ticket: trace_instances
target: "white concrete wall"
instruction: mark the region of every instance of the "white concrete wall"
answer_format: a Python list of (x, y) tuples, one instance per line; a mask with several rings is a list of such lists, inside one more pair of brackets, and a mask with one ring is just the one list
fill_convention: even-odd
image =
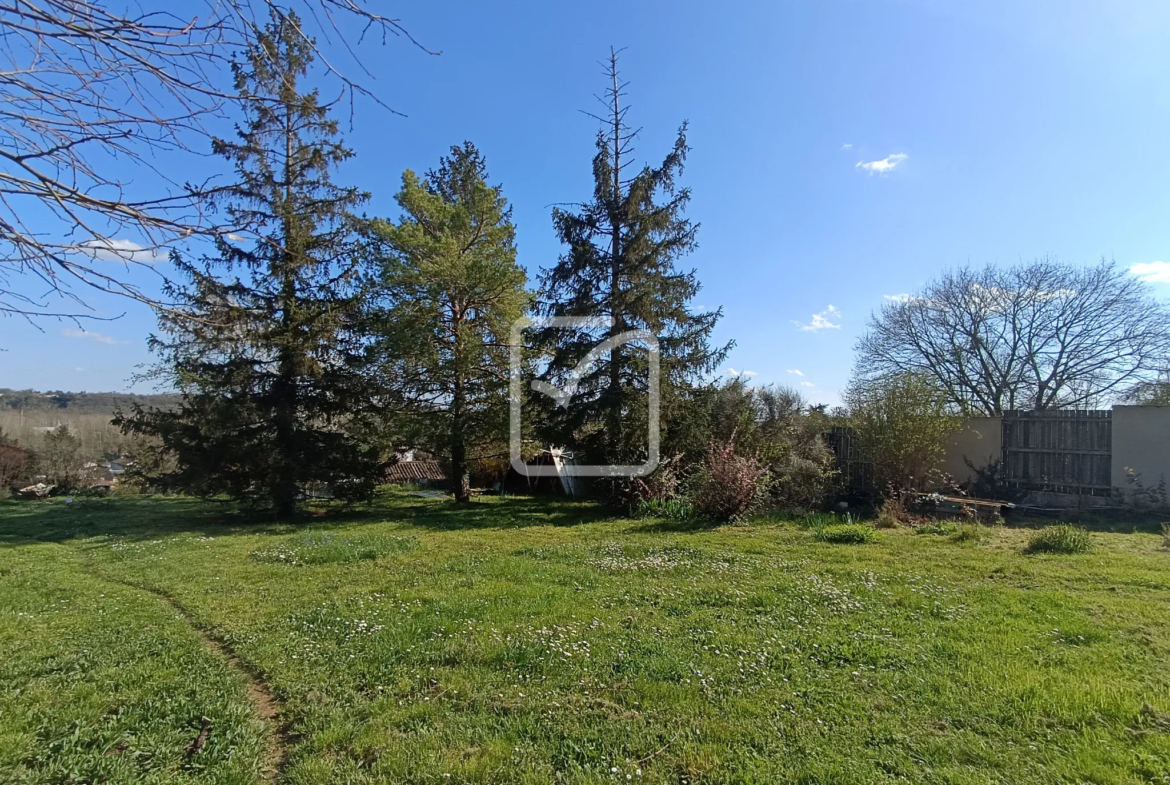
[(1002, 422), (1000, 417), (977, 417), (966, 420), (962, 429), (953, 435), (941, 469), (961, 484), (972, 479), (973, 472), (966, 464), (964, 458), (968, 459), (977, 467), (981, 468), (1002, 457)]
[(1154, 488), (1163, 477), (1170, 484), (1170, 407), (1160, 406), (1114, 406), (1112, 410), (1112, 436), (1111, 485), (1124, 491), (1129, 490), (1127, 467), (1140, 474), (1142, 483), (1147, 488)]

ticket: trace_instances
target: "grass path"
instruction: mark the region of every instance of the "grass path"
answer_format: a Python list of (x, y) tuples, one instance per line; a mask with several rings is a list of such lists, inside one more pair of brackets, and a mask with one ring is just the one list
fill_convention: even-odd
[(1153, 533), (1097, 532), (1089, 555), (1024, 556), (1028, 531), (998, 528), (980, 543), (958, 543), (944, 536), (891, 532), (869, 545), (835, 545), (785, 521), (704, 529), (608, 518), (590, 505), (517, 499), (485, 500), (463, 511), (443, 502), (390, 494), (368, 511), (291, 526), (255, 525), (210, 505), (178, 500), (104, 501), (64, 505), (0, 504), (0, 770), (22, 783), (386, 783), (870, 783), (1170, 783), (1170, 556)]
[[(167, 590), (116, 579), (100, 574), (91, 567), (90, 572), (100, 579), (149, 593), (172, 608), (184, 619), (213, 655), (227, 662), (245, 681), (245, 695), (255, 716), (266, 724), (266, 751), (260, 770), (261, 782), (279, 782), (289, 747), (289, 733), (282, 720), (282, 704), (270, 688), (260, 671), (252, 664), (241, 659), (222, 635), (199, 619)], [(201, 735), (183, 751), (186, 756), (199, 753), (213, 730), (208, 722), (201, 727)]]

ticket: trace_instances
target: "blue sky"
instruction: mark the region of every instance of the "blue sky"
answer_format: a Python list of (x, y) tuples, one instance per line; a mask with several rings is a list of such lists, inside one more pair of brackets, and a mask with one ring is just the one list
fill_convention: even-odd
[[(371, 88), (406, 119), (361, 101), (347, 140), (358, 156), (338, 177), (373, 192), (371, 214), (395, 215), (393, 197), (403, 168), (426, 170), (453, 144), (470, 138), (486, 155), (491, 175), (514, 205), (521, 261), (533, 274), (560, 253), (549, 219), (551, 204), (588, 198), (595, 123), (581, 113), (604, 87), (598, 63), (611, 44), (622, 48), (640, 155), (654, 160), (665, 153), (681, 120), (689, 120), (692, 151), (683, 180), (694, 192), (689, 216), (701, 224), (698, 251), (689, 259), (705, 286), (696, 304), (726, 309), (716, 337), (738, 341), (727, 367), (755, 372), (754, 381), (799, 384), (813, 400), (833, 403), (849, 378), (854, 342), (882, 298), (912, 291), (942, 269), (962, 264), (1009, 263), (1045, 256), (1083, 264), (1110, 257), (1126, 267), (1170, 259), (1170, 142), (1170, 4), (1056, 1), (949, 3), (920, 0), (803, 3), (595, 2), (590, 4), (433, 2), (398, 2), (394, 11), (415, 36), (442, 55), (430, 57), (402, 42), (360, 48)], [(39, 331), (14, 319), (0, 321), (0, 386), (85, 390), (130, 390), (135, 367), (150, 360), (144, 343), (154, 320), (144, 307), (101, 299), (97, 312), (121, 319), (87, 326), (41, 321)], [(1155, 283), (1159, 296), (1170, 297), (1170, 283)], [(339, 52), (338, 65), (357, 73)]]

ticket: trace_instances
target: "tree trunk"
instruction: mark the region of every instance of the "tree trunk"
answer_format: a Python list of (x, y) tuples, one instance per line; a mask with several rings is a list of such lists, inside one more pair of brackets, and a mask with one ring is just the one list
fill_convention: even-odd
[[(281, 292), (280, 296), (281, 344), (278, 349), (278, 376), (273, 385), (276, 459), (276, 474), (272, 490), (272, 499), (276, 517), (283, 520), (295, 517), (298, 492), (296, 454), (297, 381), (298, 365), (294, 338), (297, 296), (295, 271), (298, 260), (294, 248), (294, 233), (286, 215), (282, 227), (284, 248), (280, 258)], [(294, 136), (291, 108), (285, 104), (285, 145), (283, 193), (285, 205), (292, 203), (292, 161)]]
[(462, 503), (470, 502), (470, 480), (468, 471), (463, 416), (464, 401), (465, 396), (461, 379), (456, 379), (453, 390), (452, 411), (451, 442), (451, 478), (456, 501)]
[[(612, 104), (613, 140), (613, 189), (609, 219), (611, 232), (609, 309), (613, 321), (610, 331), (611, 338), (621, 334), (624, 329), (621, 294), (622, 251), (621, 246), (622, 217), (618, 212), (622, 205), (621, 175), (622, 129), (620, 103), (620, 85), (617, 74), (616, 57), (611, 51), (611, 72), (613, 80)], [(622, 348), (615, 345), (610, 351), (609, 366), (609, 406), (607, 428), (607, 459), (612, 463), (620, 463), (623, 440), (623, 426), (624, 394), (621, 383)]]

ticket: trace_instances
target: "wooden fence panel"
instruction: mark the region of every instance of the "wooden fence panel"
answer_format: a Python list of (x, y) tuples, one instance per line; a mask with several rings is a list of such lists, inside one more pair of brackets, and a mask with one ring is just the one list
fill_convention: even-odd
[(841, 474), (841, 486), (847, 493), (860, 495), (870, 491), (871, 473), (869, 464), (864, 461), (857, 446), (855, 433), (850, 427), (836, 426), (825, 436), (826, 443), (835, 455), (837, 467)]
[(1005, 413), (1002, 420), (1002, 456), (1005, 481), (1011, 486), (1022, 489), (1089, 495), (1107, 495), (1111, 493), (1112, 420), (1110, 411), (1013, 411)]

